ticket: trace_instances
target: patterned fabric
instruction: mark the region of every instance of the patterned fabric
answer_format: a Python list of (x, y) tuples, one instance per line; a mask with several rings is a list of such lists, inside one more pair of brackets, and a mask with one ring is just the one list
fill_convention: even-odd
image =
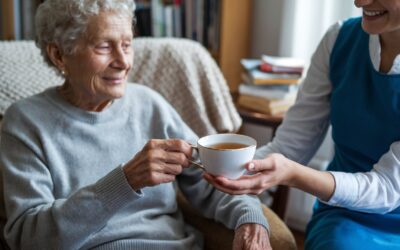
[[(206, 50), (196, 42), (184, 39), (162, 38), (136, 38), (133, 45), (135, 53), (134, 65), (130, 75), (129, 81), (146, 85), (156, 90), (170, 102), (182, 117), (185, 122), (200, 136), (218, 132), (236, 132), (241, 125), (241, 119), (235, 108), (226, 83), (219, 68)], [(39, 50), (32, 41), (3, 42), (0, 45), (0, 115), (4, 114), (5, 110), (16, 100), (38, 93), (51, 86), (62, 84), (63, 80), (56, 72), (45, 64)]]
[(62, 83), (62, 78), (56, 74), (56, 72), (45, 64), (39, 50), (32, 41), (10, 42), (2, 42), (0, 44), (0, 114), (3, 116), (7, 108), (15, 101), (32, 95), (38, 93), (51, 86)]
[(182, 117), (185, 122), (200, 136), (218, 132), (237, 132), (241, 125), (241, 119), (235, 108), (228, 88), (225, 80), (220, 70), (208, 52), (199, 44), (190, 40), (183, 39), (163, 38), (156, 39), (148, 38), (143, 38), (134, 40), (135, 56), (135, 61), (133, 69), (131, 73), (131, 81), (147, 85), (162, 94), (174, 107)]

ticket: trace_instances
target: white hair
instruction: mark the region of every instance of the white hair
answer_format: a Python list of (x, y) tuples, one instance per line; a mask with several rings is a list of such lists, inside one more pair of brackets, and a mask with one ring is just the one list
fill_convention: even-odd
[(97, 15), (101, 12), (110, 11), (129, 17), (132, 21), (132, 25), (134, 25), (134, 16), (135, 4), (133, 0), (47, 0), (39, 6), (35, 16), (36, 38), (36, 44), (40, 49), (45, 60), (50, 66), (54, 66), (47, 54), (46, 48), (48, 44), (52, 43), (56, 44), (61, 51), (66, 54), (72, 54), (75, 50), (77, 40), (85, 33), (89, 17)]

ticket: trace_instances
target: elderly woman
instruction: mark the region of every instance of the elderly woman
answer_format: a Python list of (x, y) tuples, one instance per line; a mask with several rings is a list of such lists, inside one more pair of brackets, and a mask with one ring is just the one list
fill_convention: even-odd
[(161, 96), (143, 86), (125, 83), (133, 62), (132, 39), (132, 24), (134, 5), (133, 0), (48, 0), (39, 7), (36, 18), (37, 42), (47, 63), (57, 69), (66, 79), (62, 86), (47, 89), (42, 93), (16, 103), (10, 107), (6, 113), (1, 134), (1, 148), (0, 163), (4, 194), (5, 213), (0, 216), (6, 218), (3, 235), (11, 249), (200, 249), (202, 245), (198, 232), (185, 225), (176, 203), (175, 179), (190, 202), (206, 216), (221, 222), (230, 228), (236, 229), (234, 244), (237, 249), (270, 249), (267, 230), (268, 226), (257, 199), (247, 196), (230, 196), (217, 191), (204, 180), (200, 170), (189, 167), (188, 159), (191, 155), (191, 145), (185, 141), (195, 142), (197, 138), (168, 103)]

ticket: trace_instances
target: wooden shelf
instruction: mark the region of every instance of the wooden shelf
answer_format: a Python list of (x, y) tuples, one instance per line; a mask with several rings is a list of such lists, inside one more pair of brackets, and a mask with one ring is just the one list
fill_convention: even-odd
[(250, 110), (236, 105), (237, 110), (244, 122), (248, 122), (272, 128), (272, 136), (274, 136), (277, 129), (282, 122), (284, 117), (284, 114), (276, 115), (270, 115)]
[(13, 1), (5, 0), (0, 2), (2, 12), (0, 16), (2, 23), (1, 21), (2, 27), (2, 34), (0, 34), (0, 37), (5, 40), (14, 40), (16, 36), (15, 32), (14, 31), (14, 8)]
[(284, 114), (274, 115), (270, 115), (254, 111), (238, 106), (237, 105), (237, 109), (239, 113), (245, 120), (262, 125), (268, 126), (275, 127), (279, 126), (282, 122), (283, 120)]
[(222, 0), (220, 48), (218, 61), (225, 78), (232, 93), (236, 93), (238, 91), (238, 87), (241, 82), (241, 76), (242, 68), (240, 64), (240, 59), (245, 58), (249, 56), (250, 33), (251, 21), (251, 14), (252, 0)]

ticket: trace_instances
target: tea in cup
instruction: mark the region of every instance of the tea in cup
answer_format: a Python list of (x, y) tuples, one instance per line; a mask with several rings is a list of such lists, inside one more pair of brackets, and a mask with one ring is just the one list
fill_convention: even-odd
[(236, 179), (243, 175), (246, 171), (245, 164), (252, 160), (254, 156), (256, 148), (256, 140), (248, 136), (237, 134), (215, 134), (200, 138), (197, 143), (197, 146), (193, 149), (197, 149), (199, 154), (199, 160), (206, 171), (211, 174), (217, 176), (223, 176), (229, 179)]

